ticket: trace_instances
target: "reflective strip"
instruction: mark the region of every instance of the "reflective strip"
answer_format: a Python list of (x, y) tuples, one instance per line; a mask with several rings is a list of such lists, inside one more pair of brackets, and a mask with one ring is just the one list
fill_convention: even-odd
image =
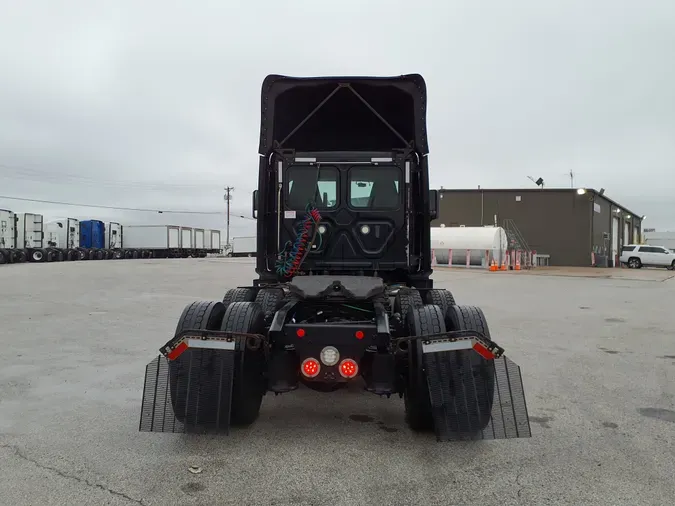
[(314, 157), (296, 157), (295, 160), (295, 162), (300, 163), (312, 163), (316, 162), (316, 158)]
[(474, 351), (478, 353), (484, 358), (488, 360), (490, 360), (495, 359), (495, 355), (487, 348), (482, 344), (480, 342), (474, 341), (473, 347)]
[(410, 183), (410, 163), (411, 162), (407, 161), (405, 163), (405, 182), (406, 184)]
[(461, 339), (463, 340), (451, 341), (439, 342), (423, 343), (422, 347), (423, 349), (423, 353), (429, 353), (449, 351), (463, 350), (468, 349), (472, 349), (474, 341), (467, 339)]
[(189, 348), (204, 348), (208, 349), (231, 350), (235, 350), (235, 341), (213, 340), (191, 339), (187, 339), (187, 344)]
[(391, 162), (394, 160), (390, 157), (373, 157), (372, 159), (371, 157), (371, 162), (375, 163), (382, 162)]
[(178, 358), (188, 347), (185, 341), (182, 341), (166, 356), (170, 360), (174, 360)]

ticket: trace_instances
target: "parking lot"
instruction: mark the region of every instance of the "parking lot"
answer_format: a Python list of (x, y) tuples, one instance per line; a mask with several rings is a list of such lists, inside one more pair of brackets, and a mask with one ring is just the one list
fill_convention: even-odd
[[(661, 505), (671, 503), (675, 493), (675, 283), (668, 271), (617, 272), (613, 277), (586, 277), (582, 274), (495, 272), (439, 269), (433, 276), (439, 286), (451, 289), (460, 304), (481, 305), (489, 321), (492, 337), (522, 369), (533, 438), (469, 443), (437, 443), (432, 435), (419, 436), (406, 429), (402, 399), (383, 399), (355, 389), (331, 394), (302, 390), (275, 397), (266, 395), (259, 420), (249, 429), (233, 430), (229, 437), (138, 433), (144, 367), (171, 336), (184, 304), (199, 299), (221, 299), (226, 288), (250, 282), (254, 274), (252, 259), (212, 259), (110, 261), (12, 265), (0, 267), (0, 340), (3, 362), (0, 372), (0, 503), (10, 505), (180, 505), (418, 505), (478, 504)], [(202, 469), (197, 475), (188, 470), (194, 464)]]

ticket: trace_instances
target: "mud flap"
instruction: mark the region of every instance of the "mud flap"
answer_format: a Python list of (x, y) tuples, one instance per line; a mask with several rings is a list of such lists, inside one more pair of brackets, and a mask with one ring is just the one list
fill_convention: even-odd
[(468, 440), (487, 440), (531, 437), (531, 433), (521, 374), (519, 366), (504, 356), (485, 361), (472, 349), (461, 351), (436, 351), (428, 348), (422, 353), (429, 391), (435, 432), (438, 441)]
[(236, 352), (227, 350), (199, 349), (188, 349), (172, 360), (161, 354), (146, 366), (139, 431), (143, 432), (198, 433), (215, 432), (229, 434), (232, 399), (232, 391)]

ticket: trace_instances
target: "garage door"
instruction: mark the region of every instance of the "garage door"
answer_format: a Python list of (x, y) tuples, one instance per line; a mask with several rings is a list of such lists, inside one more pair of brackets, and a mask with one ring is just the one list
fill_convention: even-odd
[(624, 225), (624, 230), (622, 246), (628, 244), (630, 244), (630, 224), (625, 222)]

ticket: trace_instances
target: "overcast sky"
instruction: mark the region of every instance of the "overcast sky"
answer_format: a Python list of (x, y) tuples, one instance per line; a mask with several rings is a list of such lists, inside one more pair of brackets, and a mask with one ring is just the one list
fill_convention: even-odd
[[(569, 170), (575, 172), (574, 186), (604, 187), (608, 196), (647, 218), (644, 226), (675, 230), (675, 1), (659, 1), (451, 1), (415, 2), (362, 0), (320, 1), (135, 1), (0, 0), (0, 195), (90, 204), (214, 212), (222, 215), (164, 215), (48, 205), (0, 199), (0, 208), (65, 217), (220, 227), (224, 220), (223, 186), (234, 186), (233, 213), (250, 216), (250, 194), (256, 184), (260, 84), (267, 74), (318, 75), (422, 73), (428, 85), (432, 187), (457, 188), (533, 187), (527, 176), (544, 178), (548, 187), (570, 186)], [(232, 236), (253, 232), (251, 220), (232, 218)]]

